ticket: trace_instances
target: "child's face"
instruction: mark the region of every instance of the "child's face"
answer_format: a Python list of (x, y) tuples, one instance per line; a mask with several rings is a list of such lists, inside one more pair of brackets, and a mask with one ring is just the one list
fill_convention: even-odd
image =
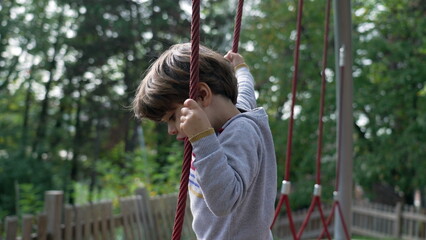
[(171, 135), (176, 135), (176, 139), (180, 141), (183, 141), (186, 137), (185, 133), (180, 129), (180, 124), (181, 110), (183, 106), (182, 104), (178, 104), (176, 108), (173, 110), (166, 112), (166, 113), (161, 120), (163, 122), (167, 123), (168, 127), (168, 134)]

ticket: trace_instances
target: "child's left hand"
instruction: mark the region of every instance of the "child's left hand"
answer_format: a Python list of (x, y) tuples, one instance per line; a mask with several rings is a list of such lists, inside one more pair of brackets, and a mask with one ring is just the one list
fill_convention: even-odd
[(235, 53), (231, 51), (228, 51), (224, 58), (231, 62), (231, 63), (234, 68), (240, 64), (242, 64), (244, 63), (244, 59), (239, 53)]
[(182, 109), (181, 107), (180, 127), (187, 137), (190, 138), (212, 127), (206, 114), (195, 100), (191, 99), (187, 99), (184, 103)]

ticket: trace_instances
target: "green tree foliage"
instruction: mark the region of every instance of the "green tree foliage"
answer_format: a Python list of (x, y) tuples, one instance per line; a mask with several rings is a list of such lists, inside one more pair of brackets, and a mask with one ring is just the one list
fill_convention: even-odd
[[(256, 86), (259, 94), (258, 103), (266, 109), (270, 115), (270, 122), (274, 138), (278, 164), (278, 173), (279, 187), (284, 176), (287, 146), (288, 123), (290, 115), (291, 89), (294, 70), (293, 65), (296, 31), (297, 1), (271, 1), (260, 1), (253, 9), (243, 31), (243, 47), (248, 50), (245, 55), (257, 82)], [(317, 135), (321, 78), (321, 63), (323, 44), (325, 1), (309, 1), (305, 3), (302, 25), (299, 72), (296, 101), (290, 176), (294, 192), (291, 196), (294, 207), (301, 207), (309, 205), (315, 181), (315, 166), (317, 143)], [(334, 60), (333, 50), (331, 46), (328, 53), (327, 80), (328, 80), (324, 121), (324, 139), (322, 166), (324, 196), (331, 196), (334, 174), (335, 146), (334, 141), (336, 135), (335, 122), (335, 83), (333, 78)], [(332, 35), (330, 35), (330, 46), (332, 45)]]
[[(137, 122), (129, 109), (135, 90), (144, 71), (158, 55), (174, 43), (189, 41), (191, 5), (190, 0), (88, 0), (17, 0), (0, 2), (0, 216), (39, 210), (44, 190), (59, 189), (65, 190), (67, 202), (92, 201), (106, 195), (121, 196), (131, 193), (136, 187), (145, 186), (154, 194), (177, 191), (183, 145), (167, 135), (167, 126), (146, 121)], [(354, 19), (354, 133), (355, 182), (360, 185), (373, 197), (378, 185), (392, 193), (403, 193), (408, 202), (413, 191), (426, 183), (426, 177), (418, 171), (424, 168), (426, 126), (425, 101), (426, 96), (424, 59), (426, 54), (425, 35), (425, 7), (421, 0), (410, 1), (406, 0), (378, 1), (353, 1)], [(288, 126), (296, 19), (297, 0), (265, 0), (261, 1), (246, 1), (240, 51), (245, 57), (255, 77), (259, 105), (267, 108), (274, 137), (279, 168), (279, 180), (283, 178)], [(325, 1), (305, 1), (301, 42), (299, 77), (292, 156), (291, 177), (295, 194), (291, 194), (293, 207), (306, 206), (310, 200), (314, 183), (320, 89), (320, 76), (324, 22)], [(202, 2), (201, 42), (223, 53), (231, 48), (232, 31), (236, 1), (215, 0)], [(322, 170), (323, 177), (324, 199), (330, 199), (334, 184), (336, 120), (333, 41), (331, 33), (328, 57), (327, 82)]]
[[(173, 138), (167, 136), (166, 126), (148, 122), (138, 123), (129, 108), (142, 74), (155, 58), (172, 44), (189, 40), (191, 2), (186, 0), (178, 1), (171, 0), (161, 1), (148, 0), (122, 1), (17, 0), (0, 3), (0, 26), (0, 104), (1, 113), (0, 126), (0, 211), (2, 215), (29, 211), (30, 202), (41, 201), (45, 190), (64, 189), (67, 202), (81, 201), (79, 186), (88, 186), (87, 202), (94, 200), (101, 189), (116, 193), (116, 197), (131, 193), (135, 187), (145, 184), (154, 193), (177, 191), (182, 152), (180, 144), (176, 144)], [(202, 16), (203, 20), (202, 37), (204, 44), (221, 49), (228, 48), (224, 29), (232, 26), (233, 12), (226, 1), (211, 1), (203, 5)], [(28, 200), (21, 199), (32, 192), (34, 196)], [(40, 207), (34, 203), (34, 211)]]
[[(393, 204), (402, 197), (408, 203), (412, 203), (413, 190), (423, 188), (425, 179), (419, 171), (424, 168), (425, 142), (425, 70), (423, 60), (425, 56), (425, 7), (422, 1), (355, 1), (353, 5), (354, 91), (354, 142), (355, 184), (362, 186), (368, 196), (375, 200)], [(260, 1), (253, 6), (243, 32), (243, 46), (248, 51), (246, 55), (258, 82), (259, 102), (269, 111), (271, 126), (273, 130), (279, 167), (279, 180), (283, 177), (287, 137), (288, 113), (291, 94), (291, 81), (293, 73), (293, 56), (295, 36), (297, 1), (272, 1)], [(318, 113), (323, 25), (325, 1), (305, 1), (302, 29), (297, 104), (298, 111), (295, 122), (292, 157), (291, 178), (295, 193), (290, 196), (294, 198), (296, 206), (306, 206), (311, 196), (314, 174)], [(325, 115), (323, 160), (322, 165), (323, 187), (332, 186), (334, 182), (336, 119), (333, 41), (331, 32), (328, 72), (328, 80)], [(331, 187), (325, 190), (324, 198), (331, 198)]]
[[(356, 90), (354, 94), (355, 102), (354, 108), (356, 136), (356, 179), (375, 199), (395, 201), (396, 196), (402, 196), (407, 203), (412, 203), (413, 191), (426, 185), (426, 178), (423, 172), (425, 168), (426, 146), (426, 106), (425, 83), (426, 71), (424, 65), (424, 60), (426, 56), (426, 37), (425, 20), (426, 7), (423, 1), (402, 1), (360, 1), (355, 3), (356, 54), (354, 62), (354, 79)], [(391, 194), (384, 194), (378, 189), (387, 189)]]

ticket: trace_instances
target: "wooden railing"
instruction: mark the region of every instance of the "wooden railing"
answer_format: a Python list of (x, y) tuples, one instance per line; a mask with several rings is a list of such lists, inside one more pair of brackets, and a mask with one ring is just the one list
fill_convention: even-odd
[[(426, 239), (426, 214), (425, 209), (417, 209), (412, 206), (404, 206), (400, 204), (392, 206), (362, 201), (352, 203), (352, 220), (351, 231), (352, 235), (370, 237), (377, 239), (398, 239), (413, 240)], [(304, 239), (316, 239), (323, 229), (318, 212), (314, 212), (311, 216), (309, 223), (302, 237)], [(283, 214), (274, 229), (274, 237), (281, 240), (288, 239), (292, 239), (288, 224), (287, 216)], [(301, 210), (293, 213), (293, 219), (296, 227), (298, 230), (306, 214), (306, 210)], [(328, 216), (331, 208), (325, 207), (324, 214)], [(334, 227), (330, 225), (329, 230), (330, 234), (334, 232)]]
[[(107, 240), (122, 239), (131, 240), (136, 239), (159, 240), (171, 239), (171, 235), (177, 198), (176, 194), (149, 197), (145, 189), (138, 189), (134, 195), (120, 199), (118, 209), (113, 209), (112, 201), (105, 201), (91, 204), (76, 206), (63, 205), (63, 194), (59, 191), (48, 191), (45, 195), (45, 212), (35, 215), (25, 215), (20, 219), (14, 216), (6, 217), (0, 225), (0, 240), (84, 240), (88, 239), (99, 240)], [(366, 236), (378, 239), (382, 238), (389, 239), (426, 239), (426, 214), (424, 210), (402, 205), (390, 206), (365, 202), (354, 202), (352, 206), (352, 235)], [(302, 239), (308, 239), (317, 238), (323, 228), (318, 211), (311, 215), (310, 220), (303, 234)], [(292, 239), (286, 214), (284, 212), (277, 221), (273, 230), (274, 239)], [(191, 227), (192, 217), (188, 206), (182, 233), (182, 240), (196, 239)], [(293, 211), (293, 219), (298, 230), (306, 215), (306, 210)], [(323, 207), (324, 214), (328, 216), (331, 208)], [(334, 228), (330, 226), (328, 231), (333, 232)], [(1, 231), (3, 226), (6, 231)]]
[[(311, 215), (308, 224), (304, 230), (302, 235), (302, 239), (317, 239), (323, 229), (323, 225), (320, 217), (320, 213), (316, 209)], [(289, 224), (288, 217), (285, 212), (279, 216), (279, 217), (273, 229), (273, 233), (274, 239), (284, 240), (285, 239), (294, 239), (291, 233)], [(292, 212), (292, 215), (296, 231), (300, 228), (308, 212), (308, 209), (303, 209)], [(326, 207), (322, 209), (326, 219), (331, 210), (331, 207)], [(329, 228), (329, 233), (331, 234), (335, 231), (332, 224)]]
[(412, 206), (397, 204), (396, 206), (392, 206), (374, 203), (360, 202), (355, 202), (352, 208), (353, 214), (352, 233), (376, 238), (399, 239), (426, 239), (426, 214), (425, 209), (416, 208)]
[[(119, 209), (114, 213), (112, 201), (105, 201), (91, 204), (75, 206), (63, 205), (63, 193), (60, 191), (48, 191), (45, 195), (45, 211), (35, 216), (31, 215), (24, 215), (21, 220), (14, 216), (6, 217), (4, 223), (5, 229), (5, 233), (0, 232), (0, 240), (87, 240), (91, 239), (96, 240), (104, 240), (125, 239), (129, 240), (146, 239), (159, 240), (170, 239), (171, 235), (176, 203), (177, 198), (175, 194), (161, 196), (150, 198), (145, 189), (137, 189), (135, 196), (124, 197), (119, 200)], [(184, 223), (182, 235), (182, 240), (189, 239), (196, 239), (191, 229), (192, 216), (188, 213)]]

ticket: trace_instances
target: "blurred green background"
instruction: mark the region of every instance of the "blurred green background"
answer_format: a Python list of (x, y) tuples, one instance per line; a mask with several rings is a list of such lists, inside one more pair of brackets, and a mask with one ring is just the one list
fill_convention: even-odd
[[(44, 190), (64, 190), (67, 203), (83, 203), (129, 195), (138, 187), (145, 187), (154, 195), (178, 191), (183, 145), (167, 135), (166, 126), (147, 121), (140, 122), (135, 119), (129, 108), (137, 86), (145, 70), (157, 56), (173, 44), (189, 41), (190, 32), (191, 0), (3, 0), (0, 5), (0, 219), (8, 215), (34, 213), (42, 210)], [(353, 0), (352, 4), (353, 12), (353, 58), (354, 101), (353, 106), (354, 126), (354, 186), (346, 186), (363, 192), (361, 197), (384, 203), (393, 204), (399, 200), (412, 205), (414, 192), (426, 193), (426, 68), (426, 4), (421, 0)], [(267, 109), (276, 146), (279, 181), (283, 178), (290, 99), (297, 1), (293, 0), (252, 0), (245, 3), (241, 36), (240, 50), (255, 77), (259, 105)], [(292, 171), (291, 176), (293, 185), (292, 206), (301, 208), (309, 205), (314, 181), (315, 159), (321, 76), (320, 78), (325, 1), (310, 0), (305, 2), (302, 33), (300, 69), (293, 146)], [(327, 74), (327, 91), (324, 124), (324, 139), (322, 165), (324, 200), (331, 202), (335, 176), (336, 144), (336, 100), (333, 36), (331, 32)], [(223, 54), (231, 48), (236, 1), (214, 0), (202, 2), (201, 43)]]

